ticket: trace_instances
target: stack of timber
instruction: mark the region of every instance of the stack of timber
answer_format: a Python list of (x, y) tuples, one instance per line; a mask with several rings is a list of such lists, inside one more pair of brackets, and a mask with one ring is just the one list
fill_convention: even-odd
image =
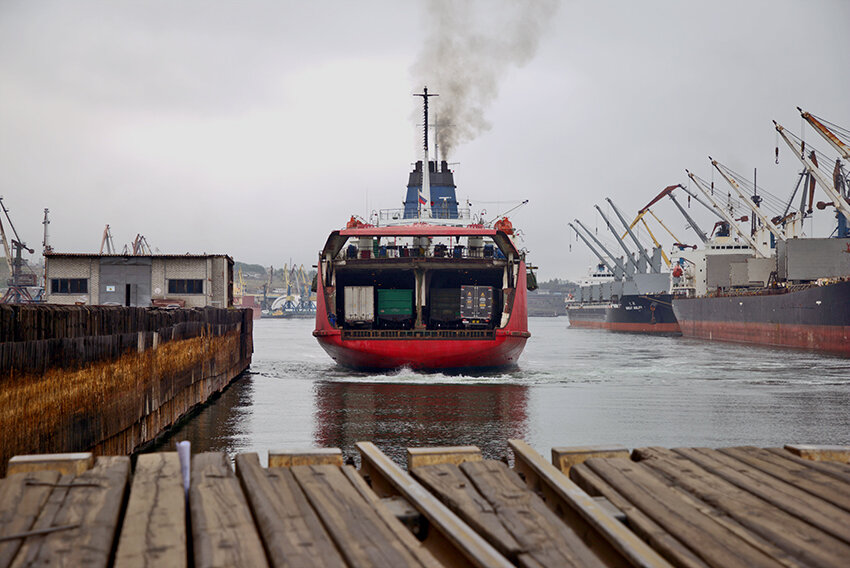
[(10, 457), (17, 454), (54, 453), (86, 451), (109, 455), (128, 454), (153, 439), (190, 410), (224, 388), (250, 364), (253, 350), (251, 311), (214, 308), (172, 309), (91, 306), (11, 305), (0, 305), (0, 431), (4, 432), (0, 452), (0, 475)]
[(788, 446), (784, 449), (728, 448), (719, 450), (643, 448), (630, 453), (621, 447), (554, 448), (550, 464), (521, 440), (510, 440), (515, 466), (483, 458), (476, 446), (408, 449), (407, 473), (370, 442), (359, 442), (361, 469), (344, 464), (340, 449), (269, 452), (267, 468), (254, 453), (236, 455), (234, 471), (224, 453), (193, 455), (185, 481), (177, 453), (140, 454), (132, 476), (128, 457), (93, 457), (89, 454), (14, 457), (0, 486), (0, 567), (39, 564), (102, 566), (367, 566), (371, 567), (438, 566), (635, 566), (642, 567), (845, 566), (850, 548), (850, 464), (850, 448)]

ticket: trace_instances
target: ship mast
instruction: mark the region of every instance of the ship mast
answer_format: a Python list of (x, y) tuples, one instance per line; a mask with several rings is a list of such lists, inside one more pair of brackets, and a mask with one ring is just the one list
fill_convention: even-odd
[(419, 207), (417, 208), (418, 214), (418, 218), (430, 218), (431, 214), (430, 203), (431, 205), (430, 184), (430, 167), (428, 137), (428, 98), (440, 95), (428, 93), (427, 87), (424, 87), (422, 94), (414, 94), (414, 96), (420, 96), (423, 98), (424, 114), (424, 157), (422, 175), (422, 186), (418, 197)]

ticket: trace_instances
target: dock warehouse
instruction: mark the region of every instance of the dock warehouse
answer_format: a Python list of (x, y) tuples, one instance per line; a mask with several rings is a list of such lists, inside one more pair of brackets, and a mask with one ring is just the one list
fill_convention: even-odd
[(60, 253), (45, 253), (45, 299), (47, 303), (69, 305), (116, 305), (140, 307), (159, 306), (204, 307), (231, 307), (233, 303), (233, 259), (226, 255), (172, 255), (168, 254), (134, 255)]

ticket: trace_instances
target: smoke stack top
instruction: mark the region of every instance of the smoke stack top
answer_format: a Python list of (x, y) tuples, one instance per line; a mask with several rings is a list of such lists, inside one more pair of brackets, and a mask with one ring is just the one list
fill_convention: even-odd
[(411, 70), (415, 85), (427, 84), (432, 92), (441, 94), (438, 107), (440, 125), (436, 132), (438, 146), (444, 159), (450, 156), (457, 145), (470, 141), (492, 127), (486, 118), (486, 110), (497, 97), (501, 81), (511, 68), (521, 68), (533, 58), (546, 25), (556, 12), (558, 0), (548, 0), (457, 2), (450, 0), (427, 0), (425, 13), (426, 35), (423, 49)]

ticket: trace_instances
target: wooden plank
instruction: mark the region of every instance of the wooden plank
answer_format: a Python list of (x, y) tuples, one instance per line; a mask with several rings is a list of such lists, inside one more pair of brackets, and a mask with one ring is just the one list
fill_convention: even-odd
[(290, 470), (282, 468), (263, 469), (260, 465), (258, 454), (237, 454), (236, 461), (236, 471), (253, 512), (272, 565), (310, 568), (317, 565), (331, 567), (344, 567), (345, 563), (316, 514), (310, 505)]
[(570, 470), (570, 479), (589, 494), (602, 496), (606, 498), (626, 516), (628, 527), (636, 534), (673, 565), (682, 568), (704, 568), (708, 565), (677, 539), (619, 493), (610, 485), (592, 471), (585, 463), (574, 465)]
[(650, 471), (646, 466), (623, 459), (592, 459), (585, 462), (591, 469), (643, 512), (689, 548), (709, 565), (715, 567), (780, 566), (778, 562), (726, 525), (720, 522), (707, 510), (711, 507), (696, 507), (675, 489), (669, 486)]
[(270, 450), (268, 454), (268, 460), (269, 468), (274, 468), (289, 467), (299, 465), (334, 465), (340, 467), (343, 465), (343, 457), (341, 449), (337, 448), (311, 448), (307, 449)]
[(623, 446), (615, 445), (593, 445), (589, 446), (555, 447), (551, 449), (552, 459), (552, 464), (564, 474), (568, 474), (571, 467), (594, 457), (605, 458), (629, 458), (629, 450)]
[(845, 464), (841, 464), (834, 462), (823, 462), (808, 460), (797, 456), (783, 449), (775, 448), (767, 448), (768, 451), (784, 459), (792, 460), (796, 463), (828, 475), (844, 483), (850, 484), (850, 471)]
[(179, 459), (176, 452), (139, 454), (134, 472), (130, 495), (118, 545), (115, 563), (116, 568), (154, 566), (166, 568), (179, 568), (187, 565), (186, 502)]
[(93, 468), (74, 478), (63, 476), (57, 484), (58, 491), (53, 491), (33, 529), (43, 529), (60, 526), (75, 527), (38, 536), (28, 537), (15, 560), (13, 566), (40, 564), (58, 564), (70, 566), (104, 567), (108, 565), (117, 533), (118, 522), (129, 477), (130, 461), (128, 457), (97, 457)]
[(356, 446), (361, 455), (362, 471), (370, 477), (372, 488), (379, 486), (390, 489), (401, 495), (417, 508), (427, 519), (431, 529), (426, 540), (439, 539), (431, 550), (439, 553), (438, 558), (458, 566), (460, 559), (465, 559), (469, 565), (481, 567), (502, 567), (506, 568), (514, 566), (492, 546), (410, 476), (406, 474), (371, 442), (357, 442)]
[(192, 456), (191, 479), (189, 495), (189, 505), (194, 562), (197, 567), (244, 566), (268, 566), (262, 543), (255, 527), (247, 501), (224, 453), (203, 453)]
[[(652, 448), (635, 450), (635, 455), (641, 458), (641, 463), (671, 479), (680, 488), (746, 528), (755, 537), (772, 547), (782, 551), (787, 558), (816, 565), (834, 565), (837, 559), (846, 554), (847, 544), (817, 529), (725, 480), (706, 471), (679, 451)], [(772, 551), (772, 556), (779, 558), (780, 554)]]
[[(438, 568), (443, 566), (414, 535), (393, 513), (385, 503), (385, 499), (379, 499), (371, 490), (361, 475), (352, 468), (346, 467), (341, 470), (361, 496), (365, 499), (405, 547), (415, 555), (423, 566), (430, 568)], [(416, 511), (403, 497), (396, 495), (395, 499), (403, 501), (406, 507)]]
[[(7, 537), (11, 535), (19, 534), (32, 529), (53, 488), (60, 478), (59, 472), (53, 471), (42, 471), (13, 474), (0, 481), (0, 537)], [(8, 567), (19, 551), (24, 538), (0, 542), (0, 568)]]
[(81, 453), (70, 453), (14, 456), (8, 461), (7, 476), (19, 473), (50, 470), (65, 474), (80, 475), (94, 465), (93, 453), (87, 452)]
[(850, 544), (850, 514), (826, 501), (738, 461), (733, 458), (715, 450), (704, 448), (685, 448), (676, 451), (698, 464), (707, 471), (733, 484), (741, 489), (827, 533), (838, 539)]
[(448, 446), (446, 447), (407, 448), (407, 461), (408, 471), (412, 471), (415, 467), (445, 463), (457, 465), (466, 461), (482, 461), (482, 457), (481, 450), (475, 446)]
[[(576, 532), (584, 535), (585, 542), (611, 564), (627, 563), (634, 566), (667, 566), (668, 562), (630, 531), (601, 504), (591, 497), (551, 464), (547, 462), (523, 440), (508, 440), (515, 456), (515, 470), (523, 476), (527, 485), (541, 494), (549, 506)], [(605, 454), (621, 455), (619, 449), (611, 449)], [(607, 498), (608, 507), (616, 508)], [(584, 459), (573, 464), (583, 463)]]
[(802, 458), (814, 461), (824, 461), (837, 462), (846, 464), (850, 463), (850, 446), (826, 445), (814, 445), (790, 444), (783, 447), (788, 451)]
[(514, 560), (523, 550), (521, 546), (507, 530), (499, 519), (494, 508), (478, 491), (466, 475), (455, 464), (437, 464), (420, 466), (410, 470), (411, 475), (416, 479), (480, 535), (484, 536), (500, 553)]
[(502, 461), (486, 460), (479, 462), (468, 462), (459, 466), (481, 494), (495, 509), (500, 521), (520, 545), (526, 555), (544, 566), (603, 566), (602, 562), (586, 544), (551, 511), (539, 497), (527, 488), (517, 474), (511, 470)]
[(418, 560), (395, 536), (365, 499), (357, 491), (342, 473), (339, 467), (327, 465), (313, 466), (295, 466), (291, 468), (293, 475), (322, 521), (349, 566), (358, 567), (386, 567), (421, 566)]
[(833, 477), (790, 460), (781, 458), (775, 454), (761, 448), (749, 447), (738, 447), (734, 448), (724, 448), (719, 451), (738, 460), (808, 492), (823, 499), (844, 510), (850, 512), (850, 483), (843, 483)]

